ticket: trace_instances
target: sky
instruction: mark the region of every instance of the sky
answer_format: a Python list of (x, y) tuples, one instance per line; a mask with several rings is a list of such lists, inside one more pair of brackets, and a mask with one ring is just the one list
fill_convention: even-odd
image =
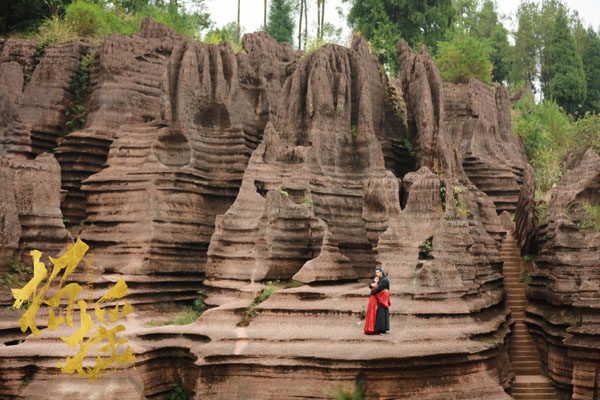
[[(241, 7), (240, 20), (245, 33), (258, 31), (263, 21), (263, 14), (264, 0), (240, 0)], [(213, 21), (219, 27), (237, 19), (237, 0), (204, 0)], [(577, 10), (586, 27), (591, 23), (596, 31), (600, 26), (600, 0), (566, 0), (565, 2), (571, 10)], [(348, 12), (349, 2), (342, 4), (342, 0), (326, 0), (325, 20), (344, 29), (342, 37), (344, 42), (349, 38), (350, 32), (345, 16)], [(514, 15), (521, 0), (496, 0), (499, 13), (507, 16)], [(309, 0), (309, 32), (316, 32), (316, 0)], [(510, 21), (506, 20), (505, 25), (510, 31), (514, 28)], [(338, 13), (339, 6), (344, 11), (345, 15), (341, 17)]]

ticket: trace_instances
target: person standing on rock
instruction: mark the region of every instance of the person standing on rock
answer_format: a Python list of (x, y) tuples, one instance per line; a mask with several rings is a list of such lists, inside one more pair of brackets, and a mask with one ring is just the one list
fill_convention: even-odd
[(369, 286), (371, 290), (370, 298), (366, 314), (364, 332), (366, 334), (375, 334), (379, 333), (381, 335), (386, 334), (389, 329), (389, 308), (390, 304), (389, 295), (389, 281), (385, 274), (381, 268), (377, 268), (374, 283)]

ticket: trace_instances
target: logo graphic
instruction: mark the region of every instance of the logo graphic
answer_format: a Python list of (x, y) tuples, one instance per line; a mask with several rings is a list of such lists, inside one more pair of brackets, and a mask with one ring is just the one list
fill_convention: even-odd
[[(58, 362), (57, 367), (61, 368), (61, 372), (71, 374), (76, 371), (82, 377), (94, 381), (98, 378), (102, 371), (112, 366), (113, 370), (128, 363), (134, 363), (135, 359), (130, 346), (118, 354), (116, 349), (127, 343), (127, 339), (117, 337), (118, 333), (125, 330), (125, 326), (121, 324), (109, 329), (106, 328), (134, 310), (127, 301), (123, 300), (123, 306), (119, 308), (119, 302), (127, 293), (127, 285), (121, 277), (118, 282), (103, 296), (93, 304), (95, 318), (102, 324), (85, 340), (85, 336), (95, 327), (92, 318), (88, 313), (88, 304), (83, 300), (76, 301), (80, 312), (80, 326), (70, 337), (60, 337), (70, 348), (79, 345), (79, 350), (74, 357), (67, 357), (64, 363)], [(34, 271), (33, 277), (22, 289), (12, 289), (15, 308), (19, 308), (32, 297), (32, 300), (27, 310), (19, 320), (22, 333), (29, 329), (36, 338), (40, 333), (35, 321), (38, 310), (43, 306), (49, 306), (48, 329), (52, 331), (64, 323), (73, 328), (73, 308), (75, 300), (83, 289), (78, 283), (65, 284), (66, 280), (75, 270), (89, 248), (79, 237), (74, 245), (69, 245), (68, 251), (58, 258), (48, 257), (53, 266), (50, 276), (41, 289), (37, 289), (48, 274), (45, 263), (40, 261), (43, 252), (34, 249), (29, 253), (33, 257)], [(47, 291), (53, 281), (61, 272), (62, 274), (58, 290), (54, 296), (48, 298)], [(94, 349), (97, 361), (93, 368), (83, 367), (83, 359)], [(66, 322), (59, 309), (61, 299), (66, 295), (68, 296), (66, 314)], [(108, 310), (99, 306), (110, 301), (116, 301), (115, 305)], [(88, 301), (92, 301), (89, 294), (93, 284), (88, 283)]]

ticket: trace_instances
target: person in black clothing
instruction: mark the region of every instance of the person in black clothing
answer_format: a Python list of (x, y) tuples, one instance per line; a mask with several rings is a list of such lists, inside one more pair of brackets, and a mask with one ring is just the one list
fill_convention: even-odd
[[(389, 313), (389, 308), (382, 306), (378, 304), (375, 323), (374, 330), (379, 331), (380, 335), (386, 334), (390, 330)], [(389, 292), (389, 281), (387, 277), (381, 268), (376, 268), (375, 273), (378, 278), (379, 278), (378, 287), (370, 291), (370, 295), (375, 295), (383, 290), (387, 289)]]

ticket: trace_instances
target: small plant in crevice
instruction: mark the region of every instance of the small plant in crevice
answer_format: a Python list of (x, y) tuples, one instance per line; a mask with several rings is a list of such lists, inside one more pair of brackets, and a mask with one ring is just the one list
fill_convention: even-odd
[(313, 204), (313, 200), (308, 197), (309, 196), (304, 196), (303, 200), (302, 198), (302, 203), (306, 205), (307, 207), (308, 208), (312, 208)]
[(359, 315), (360, 320), (365, 320), (366, 318), (366, 309), (363, 308), (360, 312)]
[(284, 190), (280, 190), (279, 192), (281, 192), (279, 193), (286, 197), (290, 197), (289, 196), (288, 192)]
[(357, 131), (357, 126), (353, 124), (351, 126), (351, 134), (353, 138), (356, 138), (358, 134)]
[(292, 288), (298, 287), (304, 285), (300, 282), (294, 280), (286, 281), (274, 280), (276, 281), (269, 281), (265, 284), (268, 285), (262, 289), (260, 294), (251, 302), (248, 308), (242, 314), (242, 321), (238, 322), (238, 326), (248, 326), (251, 320), (259, 314), (257, 307), (259, 304), (269, 299), (272, 294), (279, 289)]
[(446, 209), (446, 187), (444, 186), (440, 186), (439, 192), (440, 190), (440, 195), (442, 203), (442, 209), (445, 213)]
[(519, 282), (523, 283), (528, 284), (531, 282), (531, 273), (529, 269), (523, 263), (521, 270), (521, 272)]
[(355, 380), (355, 383), (353, 387), (345, 389), (341, 387), (336, 388), (333, 394), (336, 400), (364, 400), (366, 395), (366, 385), (364, 377), (361, 373)]
[(69, 102), (65, 114), (66, 120), (65, 125), (68, 132), (72, 132), (83, 127), (87, 111), (86, 107), (83, 105), (88, 90), (90, 73), (95, 54), (95, 49), (80, 57), (79, 65), (71, 83), (70, 88), (73, 95), (73, 100)]
[(579, 224), (579, 229), (583, 231), (594, 232), (600, 232), (600, 204), (595, 205), (591, 205), (587, 200), (582, 203), (582, 208), (584, 212), (585, 216)]
[(187, 397), (183, 389), (179, 383), (175, 383), (169, 397), (169, 400), (187, 400)]
[[(5, 275), (1, 278), (5, 285), (11, 288), (15, 288), (22, 287), (29, 281), (29, 276), (33, 275), (33, 268), (30, 266), (21, 263), (19, 258), (12, 259), (10, 264), (9, 269)], [(24, 306), (27, 308), (30, 303), (28, 303)]]
[(453, 190), (454, 198), (455, 205), (458, 212), (461, 216), (468, 216), (470, 212), (467, 205), (464, 201), (459, 198), (459, 194), (463, 192), (465, 190), (459, 186), (455, 186)]
[(419, 245), (420, 252), (419, 250), (419, 259), (433, 259), (433, 258), (430, 254), (433, 249), (431, 240), (429, 239)]
[(536, 216), (538, 221), (540, 222), (543, 220), (547, 213), (548, 205), (547, 203), (543, 201), (539, 201), (535, 206), (534, 210), (535, 216)]

